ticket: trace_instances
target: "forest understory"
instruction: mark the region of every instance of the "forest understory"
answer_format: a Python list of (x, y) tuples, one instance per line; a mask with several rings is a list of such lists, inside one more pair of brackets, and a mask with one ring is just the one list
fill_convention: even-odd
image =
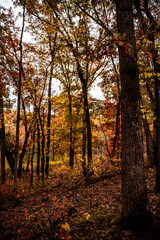
[(13, 192), (13, 179), (8, 176), (7, 183), (2, 187), (1, 185), (0, 198), (0, 240), (21, 239), (40, 239), (52, 239), (59, 240), (63, 239), (84, 240), (117, 240), (144, 239), (156, 240), (160, 239), (160, 234), (158, 230), (158, 226), (160, 217), (160, 195), (155, 194), (155, 170), (150, 168), (146, 170), (147, 186), (150, 209), (155, 216), (154, 225), (142, 232), (135, 232), (122, 228), (121, 215), (121, 178), (120, 169), (116, 168), (115, 171), (109, 171), (102, 175), (93, 175), (87, 183), (82, 176), (76, 176), (73, 170), (63, 166), (63, 169), (52, 169), (49, 179), (45, 179), (44, 185), (36, 176), (32, 187), (27, 180), (29, 176), (24, 175), (18, 182), (17, 192)]

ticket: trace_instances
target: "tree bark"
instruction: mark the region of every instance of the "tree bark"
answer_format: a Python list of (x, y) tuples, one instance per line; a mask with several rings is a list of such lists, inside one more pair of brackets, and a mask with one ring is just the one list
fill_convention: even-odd
[(20, 177), (22, 173), (22, 168), (23, 160), (25, 155), (26, 149), (26, 145), (28, 141), (29, 135), (28, 131), (25, 135), (25, 140), (23, 146), (22, 151), (20, 155), (19, 162), (18, 173), (18, 177)]
[(116, 121), (116, 130), (115, 135), (113, 141), (112, 157), (112, 159), (113, 159), (115, 155), (116, 148), (117, 146), (117, 150), (118, 152), (117, 141), (119, 135), (120, 125), (120, 95), (119, 98), (117, 106)]
[(15, 190), (17, 185), (16, 181), (17, 177), (17, 164), (18, 160), (19, 144), (19, 137), (20, 119), (20, 107), (21, 97), (22, 79), (22, 74), (23, 70), (22, 63), (23, 56), (22, 47), (22, 42), (24, 30), (25, 18), (25, 2), (23, 8), (23, 13), (22, 26), (21, 35), (19, 45), (20, 53), (20, 57), (18, 62), (19, 66), (19, 76), (17, 89), (18, 89), (17, 107), (17, 114), (16, 131), (16, 144), (15, 149), (14, 166), (14, 178)]
[(42, 120), (39, 109), (38, 108), (38, 112), (41, 129), (42, 135), (41, 149), (42, 153), (41, 160), (41, 168), (42, 180), (42, 184), (44, 184), (44, 174), (45, 168), (44, 170), (45, 162), (45, 141), (44, 126), (43, 124), (44, 120), (42, 123)]
[(50, 75), (48, 90), (48, 111), (47, 126), (47, 142), (46, 157), (46, 165), (45, 172), (48, 178), (49, 170), (49, 162), (50, 146), (50, 133), (51, 117), (51, 88), (52, 80), (53, 70), (53, 66), (51, 66)]
[[(156, 118), (155, 123), (155, 154), (156, 170), (156, 191), (160, 193), (160, 85), (158, 77), (158, 75), (160, 72), (160, 65), (158, 62), (159, 57), (158, 52), (155, 46), (155, 38), (157, 30), (158, 22), (154, 18), (151, 13), (149, 7), (149, 2), (148, 0), (144, 0), (144, 9), (143, 9), (148, 19), (150, 24), (149, 29), (148, 27), (148, 23), (147, 25), (144, 16), (143, 18), (142, 10), (140, 7), (140, 1), (138, 0), (134, 0), (134, 2), (138, 15), (140, 21), (143, 29), (147, 30), (147, 37), (151, 43), (149, 48), (152, 57), (153, 67), (155, 75), (155, 102), (153, 97), (153, 96), (149, 91), (150, 98), (155, 104), (156, 105), (155, 110), (155, 114)], [(148, 91), (148, 87), (147, 85), (147, 89)], [(143, 33), (146, 34), (146, 32)]]
[(156, 127), (156, 141), (155, 148), (156, 164), (156, 192), (160, 193), (160, 84), (158, 78), (158, 76), (156, 76), (155, 79), (155, 93), (156, 105), (155, 116), (156, 114), (156, 119), (155, 123)]
[(39, 123), (37, 123), (37, 169), (36, 173), (37, 171), (37, 176), (39, 176), (40, 170), (40, 134)]
[(154, 153), (155, 149), (153, 148), (155, 148), (155, 144), (151, 135), (151, 133), (148, 122), (146, 115), (145, 118), (142, 118), (143, 124), (144, 129), (146, 137), (147, 153), (147, 155), (149, 166), (157, 165), (156, 164), (154, 160)]
[(86, 123), (84, 115), (83, 117), (83, 132), (82, 147), (82, 163), (83, 175), (85, 178), (87, 174), (86, 161), (86, 125), (85, 127)]
[(0, 140), (1, 156), (1, 183), (4, 184), (5, 180), (5, 131), (4, 118), (3, 103), (3, 98), (1, 88), (0, 91)]
[(55, 161), (55, 144), (54, 137), (55, 133), (54, 135), (54, 129), (53, 132), (53, 142), (52, 149), (52, 153), (53, 157), (52, 155), (52, 160)]
[(89, 112), (88, 99), (88, 94), (87, 89), (88, 91), (87, 85), (87, 81), (84, 80), (82, 84), (83, 91), (84, 105), (84, 112), (86, 121), (87, 133), (87, 154), (88, 160), (88, 164), (89, 166), (92, 161), (92, 138), (91, 131), (90, 116)]
[(20, 155), (19, 162), (18, 173), (18, 177), (20, 177), (22, 172), (22, 168), (23, 160), (25, 155), (26, 149), (26, 145), (28, 141), (29, 135), (27, 124), (27, 119), (26, 115), (25, 104), (23, 100), (22, 101), (23, 108), (24, 112), (25, 124), (25, 138), (21, 154)]
[(71, 168), (72, 169), (73, 169), (74, 163), (74, 153), (73, 142), (73, 138), (72, 134), (73, 136), (72, 130), (73, 132), (72, 127), (73, 129), (72, 124), (72, 99), (70, 91), (70, 85), (68, 88), (68, 94), (69, 104), (69, 108), (70, 124), (70, 154), (69, 165)]
[[(33, 160), (35, 149), (35, 141), (34, 143), (35, 139), (35, 130), (34, 128), (33, 137), (32, 135), (33, 145), (32, 149), (31, 162), (31, 174), (30, 185), (34, 184), (33, 183)], [(34, 127), (35, 129), (35, 126)]]
[(6, 157), (11, 170), (12, 174), (14, 174), (14, 159), (13, 155), (6, 147), (5, 145), (5, 155)]
[(127, 53), (125, 46), (119, 46), (120, 80), (121, 78), (121, 107), (122, 129), (122, 210), (123, 222), (126, 227), (135, 228), (140, 228), (144, 227), (149, 216), (148, 203), (144, 171), (143, 147), (142, 132), (141, 124), (140, 99), (139, 82), (137, 62), (136, 49), (136, 45), (133, 21), (132, 1), (124, 0), (116, 0), (116, 7), (117, 21), (118, 31), (122, 37), (126, 35), (126, 40), (128, 44), (133, 47)]

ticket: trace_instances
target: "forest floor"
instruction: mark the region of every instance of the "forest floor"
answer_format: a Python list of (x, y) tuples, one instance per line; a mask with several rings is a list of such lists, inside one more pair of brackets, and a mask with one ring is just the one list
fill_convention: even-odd
[[(58, 172), (53, 172), (52, 177), (46, 179), (43, 186), (40, 179), (36, 178), (32, 187), (26, 184), (28, 178), (24, 175), (22, 179), (18, 181), (17, 193), (13, 193), (13, 180), (8, 178), (6, 185), (0, 187), (0, 240), (21, 239), (46, 240), (53, 239), (58, 240), (62, 239), (85, 240), (112, 240), (151, 239), (156, 240), (160, 239), (160, 235), (156, 231), (134, 232), (129, 230), (123, 229), (121, 222), (121, 178), (120, 171), (111, 171), (102, 177), (98, 176), (94, 176), (90, 182), (85, 182), (83, 177), (73, 175), (69, 169), (65, 168)], [(149, 169), (146, 173), (148, 194), (151, 211), (160, 219), (160, 195), (155, 195), (155, 173), (153, 169)]]

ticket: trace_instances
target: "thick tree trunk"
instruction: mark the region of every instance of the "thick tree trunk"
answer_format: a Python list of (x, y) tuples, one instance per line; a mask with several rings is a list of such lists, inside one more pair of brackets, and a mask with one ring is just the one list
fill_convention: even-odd
[(1, 183), (4, 184), (5, 180), (5, 130), (4, 119), (3, 104), (3, 99), (1, 90), (2, 88), (0, 90), (0, 140), (1, 156)]
[(158, 78), (158, 76), (156, 76), (155, 81), (155, 89), (156, 105), (156, 109), (155, 113), (156, 117), (156, 123), (155, 121), (156, 127), (156, 141), (155, 148), (156, 164), (156, 192), (160, 192), (160, 84)]
[(122, 211), (124, 226), (132, 228), (139, 228), (144, 227), (148, 218), (148, 201), (147, 197), (144, 170), (143, 147), (142, 133), (141, 124), (140, 100), (139, 83), (137, 63), (135, 34), (134, 31), (133, 18), (132, 1), (124, 0), (116, 0), (116, 8), (118, 31), (122, 36), (126, 36), (126, 40), (132, 47), (129, 52), (123, 46), (119, 46), (120, 77), (121, 81), (121, 106), (122, 128)]
[(155, 114), (156, 118), (155, 123), (156, 132), (155, 147), (155, 151), (156, 169), (156, 192), (160, 192), (160, 82), (158, 76), (158, 75), (160, 72), (160, 63), (159, 65), (158, 60), (159, 58), (158, 53), (155, 47), (155, 39), (153, 36), (152, 41), (152, 45), (151, 50), (153, 63), (155, 75), (155, 104), (156, 102)]

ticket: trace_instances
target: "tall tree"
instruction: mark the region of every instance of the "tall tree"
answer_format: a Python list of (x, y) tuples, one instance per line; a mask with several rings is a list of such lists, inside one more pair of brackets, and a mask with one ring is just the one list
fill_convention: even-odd
[(23, 37), (25, 22), (25, 4), (24, 2), (23, 11), (22, 26), (20, 39), (19, 44), (20, 55), (18, 59), (19, 69), (19, 75), (17, 87), (18, 94), (17, 101), (17, 113), (16, 130), (16, 143), (15, 150), (14, 167), (14, 179), (16, 185), (17, 173), (17, 162), (18, 158), (19, 142), (19, 137), (20, 119), (20, 108), (21, 98), (22, 80), (22, 75), (23, 71), (22, 66), (23, 54), (22, 45)]
[(140, 228), (145, 225), (149, 215), (147, 195), (146, 194), (146, 187), (144, 171), (143, 149), (143, 145), (141, 123), (140, 100), (139, 82), (137, 62), (136, 47), (135, 34), (134, 29), (133, 18), (132, 1), (124, 0), (116, 0), (115, 3), (116, 3), (117, 25), (120, 36), (126, 36), (126, 40), (129, 48), (130, 45), (130, 51), (128, 52), (124, 46), (119, 46), (120, 80), (121, 78), (121, 107), (122, 129), (122, 210), (124, 225), (133, 228)]
[[(156, 44), (158, 37), (158, 33), (160, 28), (158, 22), (157, 16), (159, 12), (158, 11), (155, 15), (154, 8), (154, 1), (144, 0), (140, 3), (140, 1), (138, 0), (134, 0), (134, 4), (136, 9), (140, 27), (141, 27), (141, 31), (149, 43), (147, 48), (151, 56), (152, 61), (151, 65), (154, 72), (154, 93), (153, 95), (149, 88), (149, 84), (146, 80), (146, 86), (150, 96), (151, 101), (153, 102), (155, 115), (155, 156), (154, 154), (155, 159), (154, 161), (156, 164), (156, 191), (160, 193), (160, 87), (159, 80), (160, 68), (158, 50), (156, 46)], [(158, 10), (155, 4), (155, 8), (157, 12)], [(157, 43), (158, 47), (160, 46)]]
[(46, 165), (45, 172), (48, 177), (49, 171), (49, 167), (50, 145), (50, 136), (51, 116), (51, 97), (52, 83), (53, 67), (53, 62), (55, 57), (56, 47), (57, 32), (55, 32), (54, 39), (53, 43), (51, 40), (52, 36), (51, 34), (48, 35), (49, 45), (50, 52), (51, 58), (51, 62), (50, 73), (48, 89), (48, 108), (47, 125), (47, 138), (46, 157)]
[(3, 84), (1, 80), (1, 75), (0, 78), (0, 145), (1, 161), (1, 183), (3, 184), (5, 181), (5, 130), (4, 119), (3, 100), (3, 91), (4, 87), (2, 86)]

